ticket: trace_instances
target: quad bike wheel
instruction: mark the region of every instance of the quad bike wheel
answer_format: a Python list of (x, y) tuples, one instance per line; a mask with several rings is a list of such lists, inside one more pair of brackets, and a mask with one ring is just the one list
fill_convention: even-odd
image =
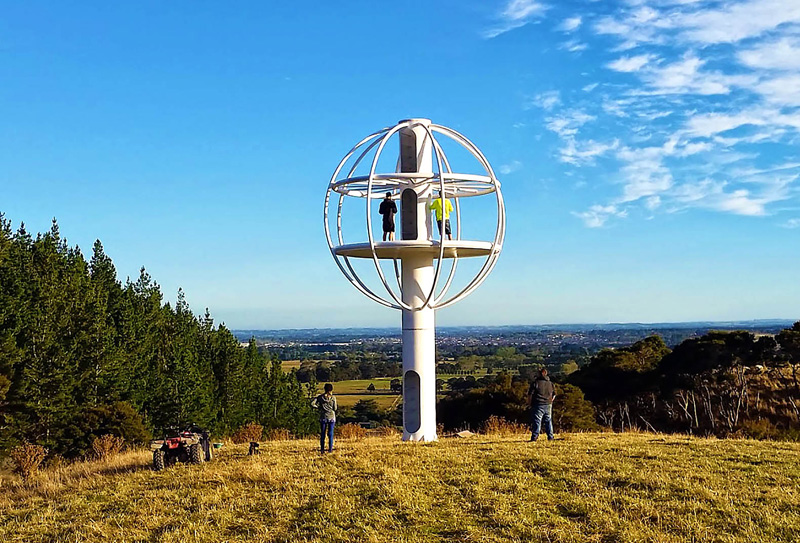
[(189, 453), (189, 459), (190, 463), (195, 464), (201, 464), (203, 461), (203, 452), (200, 444), (194, 444), (190, 446)]
[(153, 451), (153, 469), (156, 471), (160, 471), (164, 469), (165, 465), (164, 453), (161, 449)]

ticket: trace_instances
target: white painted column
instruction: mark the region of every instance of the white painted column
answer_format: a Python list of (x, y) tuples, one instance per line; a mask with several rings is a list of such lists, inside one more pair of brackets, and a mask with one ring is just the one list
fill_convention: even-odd
[[(404, 310), (402, 315), (403, 361), (403, 439), (415, 441), (436, 441), (435, 340), (435, 323), (434, 310), (428, 307), (415, 311)], [(402, 279), (403, 283), (403, 301), (413, 307), (421, 307), (427, 297), (434, 278), (434, 267), (429, 259), (423, 257), (419, 259), (403, 259)]]
[[(421, 254), (402, 257), (402, 300), (416, 310), (403, 310), (402, 318), (403, 388), (403, 441), (436, 441), (436, 407), (435, 324), (434, 309), (424, 306), (433, 285), (435, 272), (432, 257)], [(425, 128), (417, 126), (401, 130), (401, 155), (402, 171), (408, 171), (409, 164), (415, 162), (416, 170), (421, 173), (432, 173), (432, 144)], [(411, 186), (417, 194), (417, 240), (432, 240), (430, 213), (426, 207), (431, 190), (427, 185), (423, 188)], [(415, 119), (426, 126), (431, 125), (429, 120)], [(413, 153), (409, 146), (412, 141), (414, 145)]]

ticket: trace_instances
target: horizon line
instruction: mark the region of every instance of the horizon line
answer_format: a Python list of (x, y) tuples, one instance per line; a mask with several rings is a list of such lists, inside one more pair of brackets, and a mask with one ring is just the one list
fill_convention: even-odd
[[(784, 318), (766, 318), (762, 319), (709, 320), (677, 321), (640, 322), (635, 321), (627, 322), (608, 322), (604, 323), (594, 322), (556, 323), (532, 324), (518, 324), (488, 325), (472, 324), (437, 326), (437, 329), (478, 328), (490, 328), (533, 327), (541, 328), (546, 327), (589, 326), (658, 326), (681, 325), (710, 324), (767, 323), (788, 323), (792, 324), (800, 319)], [(397, 330), (396, 326), (346, 326), (344, 327), (270, 328), (229, 328), (233, 332), (258, 331), (306, 331), (323, 330), (327, 331), (340, 330)]]

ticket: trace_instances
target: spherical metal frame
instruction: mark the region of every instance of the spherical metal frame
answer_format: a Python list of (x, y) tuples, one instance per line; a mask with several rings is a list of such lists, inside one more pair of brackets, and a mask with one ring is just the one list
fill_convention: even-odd
[[(447, 307), (466, 297), (481, 285), (496, 264), (504, 241), (506, 222), (504, 203), (499, 183), (486, 157), (469, 139), (452, 129), (439, 125), (423, 123), (411, 119), (375, 132), (358, 142), (342, 159), (331, 177), (326, 193), (324, 209), (324, 227), (329, 249), (338, 267), (353, 286), (369, 298), (387, 307), (414, 311), (429, 307), (435, 309)], [(407, 186), (409, 180), (413, 185), (430, 184), (434, 190), (439, 190), (440, 198), (454, 198), (457, 225), (455, 241), (461, 241), (461, 227), (460, 198), (496, 194), (497, 224), (494, 238), (482, 267), (471, 281), (460, 291), (452, 297), (444, 299), (454, 278), (459, 256), (454, 255), (451, 269), (439, 295), (435, 295), (441, 275), (441, 267), (447, 244), (440, 233), (438, 255), (433, 284), (422, 307), (411, 307), (400, 298), (388, 284), (380, 264), (372, 231), (371, 202), (386, 192), (395, 192), (400, 186)], [(366, 225), (370, 252), (379, 277), (391, 300), (380, 297), (363, 282), (353, 268), (349, 256), (337, 254), (335, 248), (345, 245), (342, 233), (342, 211), (344, 200), (347, 196), (366, 198)], [(437, 170), (431, 173), (376, 173), (378, 162), (385, 145), (393, 135), (403, 128), (423, 127), (431, 142)], [(465, 148), (484, 168), (488, 175), (479, 175), (454, 173), (444, 152), (434, 134), (443, 135)], [(333, 192), (339, 195), (336, 215), (337, 245), (333, 242), (329, 220), (329, 209)], [(377, 145), (367, 176), (354, 176), (355, 170)], [(358, 155), (344, 179), (337, 178), (347, 163), (357, 152)], [(394, 267), (397, 283), (400, 288), (400, 273), (395, 257)]]

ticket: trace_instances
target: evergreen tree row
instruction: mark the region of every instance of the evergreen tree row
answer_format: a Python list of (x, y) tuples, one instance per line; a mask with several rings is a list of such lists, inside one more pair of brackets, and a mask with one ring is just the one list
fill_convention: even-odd
[(202, 318), (193, 315), (180, 290), (175, 306), (165, 303), (159, 286), (142, 267), (139, 278), (120, 283), (111, 259), (105, 254), (100, 240), (96, 241), (88, 263), (78, 247), (70, 247), (61, 235), (55, 219), (49, 232), (32, 237), (22, 224), (16, 231), (0, 213), (0, 451), (23, 441), (36, 442), (68, 457), (84, 454), (95, 434), (116, 433), (133, 441), (145, 439), (147, 433), (194, 423), (210, 428), (213, 433), (226, 433), (252, 420), (268, 428), (285, 428), (300, 436), (310, 431), (315, 421), (308, 400), (311, 388), (298, 382), (294, 374), (283, 374), (279, 359), (260, 354), (253, 339), (245, 349), (224, 325), (215, 326), (207, 309)]

